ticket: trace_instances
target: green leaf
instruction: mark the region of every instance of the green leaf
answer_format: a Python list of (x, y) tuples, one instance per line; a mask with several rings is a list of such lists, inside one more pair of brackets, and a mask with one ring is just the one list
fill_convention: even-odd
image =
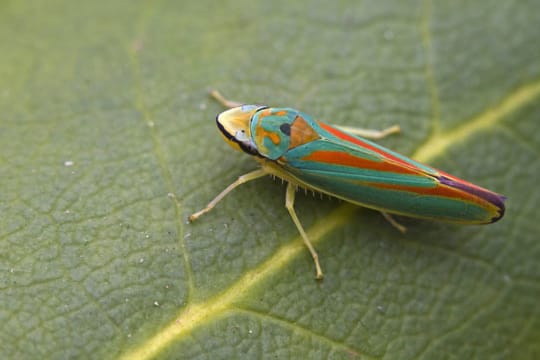
[[(0, 3), (0, 329), (0, 359), (42, 358), (362, 358), (373, 359), (496, 358), (540, 358), (540, 219), (537, 180), (540, 176), (540, 45), (538, 38), (540, 3), (531, 1), (372, 2), (242, 1), (20, 1)], [(326, 278), (315, 282), (313, 263), (284, 207), (284, 185), (265, 178), (242, 186), (194, 224), (185, 223), (187, 216), (202, 207), (238, 176), (257, 167), (251, 159), (228, 148), (218, 134), (213, 119), (222, 108), (207, 96), (208, 88), (218, 88), (228, 97), (249, 103), (295, 107), (334, 123), (375, 129), (399, 123), (404, 132), (380, 143), (508, 196), (506, 216), (490, 226), (462, 226), (400, 218), (410, 231), (402, 236), (377, 213), (332, 200), (297, 195), (296, 211), (318, 250)]]

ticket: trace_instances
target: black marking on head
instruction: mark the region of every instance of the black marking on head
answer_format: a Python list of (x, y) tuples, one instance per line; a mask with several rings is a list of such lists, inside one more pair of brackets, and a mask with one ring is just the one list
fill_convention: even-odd
[(219, 121), (219, 116), (221, 114), (216, 115), (216, 124), (218, 128), (227, 139), (236, 142), (234, 135), (230, 134), (223, 126)]
[[(235, 134), (230, 134), (225, 128), (219, 121), (219, 113), (216, 117), (216, 123), (218, 128), (225, 137), (229, 140), (238, 144), (243, 151), (251, 155), (263, 157), (258, 151), (252, 144), (248, 142), (240, 141), (236, 138)], [(259, 111), (268, 108), (268, 106), (260, 106), (254, 114)]]
[(282, 133), (288, 136), (290, 136), (291, 132), (291, 125), (288, 123), (284, 123), (280, 125), (280, 129)]

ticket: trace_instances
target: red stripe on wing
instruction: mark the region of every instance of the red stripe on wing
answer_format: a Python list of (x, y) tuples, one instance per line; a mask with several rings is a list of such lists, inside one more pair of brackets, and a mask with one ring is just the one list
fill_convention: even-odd
[[(434, 188), (409, 186), (396, 184), (374, 183), (370, 183), (370, 186), (391, 190), (400, 191), (413, 192), (421, 196), (424, 195), (428, 196), (445, 197), (453, 199), (457, 199), (475, 204), (491, 212), (491, 222), (494, 222), (501, 218), (504, 214), (505, 208), (503, 203), (504, 199), (502, 196), (480, 187), (473, 185), (475, 188), (479, 189), (478, 192), (469, 190), (465, 187), (463, 188), (455, 187), (451, 185), (440, 183)], [(453, 178), (465, 184), (470, 184), (454, 177)]]
[(403, 174), (417, 175), (423, 173), (421, 170), (415, 170), (409, 165), (406, 167), (402, 166), (393, 162), (383, 161), (374, 161), (349, 154), (349, 153), (337, 151), (329, 151), (319, 150), (313, 152), (306, 156), (302, 157), (302, 160), (318, 162), (359, 168)]
[(420, 187), (403, 185), (397, 184), (375, 183), (370, 183), (370, 186), (391, 190), (401, 191), (408, 192), (412, 192), (416, 193), (420, 195), (426, 195), (442, 197), (446, 197), (455, 199), (459, 199), (481, 204), (485, 204), (485, 201), (471, 194), (458, 189), (441, 184), (431, 188), (427, 187)]
[(363, 141), (357, 137), (348, 134), (320, 121), (319, 120), (319, 125), (325, 130), (337, 137), (341, 139), (370, 150), (379, 154), (385, 157), (403, 165), (410, 168), (413, 167), (411, 164), (381, 149)]

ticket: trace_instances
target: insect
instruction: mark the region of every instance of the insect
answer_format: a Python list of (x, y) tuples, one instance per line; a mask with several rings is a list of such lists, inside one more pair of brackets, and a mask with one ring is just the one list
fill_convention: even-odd
[(269, 174), (287, 181), (285, 205), (314, 261), (317, 279), (322, 279), (323, 275), (317, 254), (297, 216), (294, 207), (295, 191), (299, 187), (329, 195), (355, 204), (380, 211), (387, 220), (401, 232), (405, 232), (405, 228), (391, 217), (390, 213), (399, 215), (466, 224), (484, 224), (496, 222), (504, 215), (505, 208), (503, 196), (408, 158), (364, 138), (377, 139), (400, 131), (397, 125), (381, 131), (332, 126), (313, 118), (307, 114), (291, 108), (275, 108), (259, 105), (245, 105), (227, 100), (215, 90), (211, 95), (229, 109), (219, 114), (216, 119), (217, 126), (227, 143), (236, 149), (253, 156), (260, 164), (260, 168), (241, 176), (218, 195), (203, 209), (191, 215), (188, 220), (193, 221), (209, 211), (237, 186)]

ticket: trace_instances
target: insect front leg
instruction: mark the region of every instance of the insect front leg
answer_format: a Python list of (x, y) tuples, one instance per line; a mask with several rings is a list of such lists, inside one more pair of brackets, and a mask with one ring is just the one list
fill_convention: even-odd
[(217, 203), (223, 199), (227, 194), (240, 185), (245, 183), (259, 178), (264, 176), (268, 174), (264, 169), (258, 169), (241, 176), (234, 182), (231, 184), (213, 199), (206, 207), (199, 211), (189, 216), (189, 222), (193, 221), (197, 219), (201, 216), (213, 209)]
[(318, 255), (306, 234), (298, 218), (294, 209), (294, 204), (295, 194), (296, 190), (294, 185), (289, 182), (287, 186), (286, 195), (286, 203), (285, 205), (291, 217), (297, 228), (300, 233), (305, 245), (306, 245), (310, 252), (316, 267), (316, 279), (323, 279), (323, 273), (319, 264)]
[(238, 102), (229, 100), (224, 97), (218, 90), (210, 90), (210, 95), (221, 104), (225, 107), (230, 109), (231, 108), (242, 106), (243, 104)]
[(389, 135), (400, 133), (400, 129), (399, 125), (395, 125), (382, 130), (364, 129), (346, 126), (333, 125), (337, 128), (343, 131), (351, 134), (369, 139), (374, 139), (374, 140), (383, 138)]

